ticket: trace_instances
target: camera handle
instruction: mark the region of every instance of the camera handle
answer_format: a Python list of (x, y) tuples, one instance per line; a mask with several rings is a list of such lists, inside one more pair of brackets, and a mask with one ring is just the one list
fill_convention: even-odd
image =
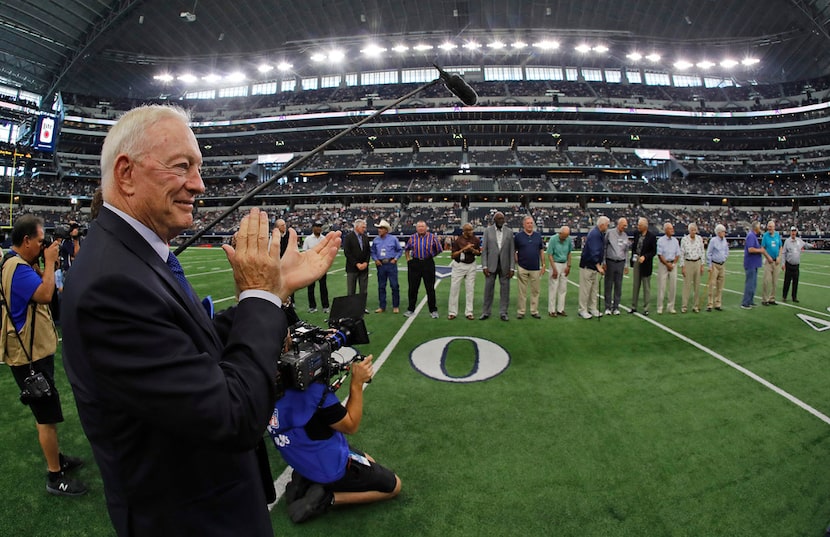
[[(332, 382), (329, 386), (329, 389), (332, 393), (337, 391), (343, 384), (350, 373), (351, 365), (364, 360), (365, 356), (356, 351), (357, 354), (347, 362), (342, 363), (340, 367), (343, 374)], [(367, 382), (367, 384), (372, 383), (371, 377)]]

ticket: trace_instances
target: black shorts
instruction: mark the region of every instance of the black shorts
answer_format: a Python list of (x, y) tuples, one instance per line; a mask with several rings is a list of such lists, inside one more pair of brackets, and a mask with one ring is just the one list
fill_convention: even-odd
[[(64, 421), (59, 395), (54, 380), (54, 355), (49, 356), (32, 362), (32, 366), (35, 372), (40, 372), (45, 376), (52, 389), (52, 396), (31, 402), (29, 406), (38, 424), (53, 424), (60, 423)], [(28, 364), (17, 366), (9, 366), (21, 391), (24, 387), (23, 380), (30, 375), (30, 369)]]
[[(397, 481), (394, 472), (374, 462), (368, 461), (369, 465), (359, 462), (350, 456), (347, 463), (346, 473), (340, 480), (324, 485), (329, 492), (359, 492), (376, 491), (390, 493), (395, 489)], [(350, 447), (351, 452), (359, 456), (365, 457), (365, 453)]]

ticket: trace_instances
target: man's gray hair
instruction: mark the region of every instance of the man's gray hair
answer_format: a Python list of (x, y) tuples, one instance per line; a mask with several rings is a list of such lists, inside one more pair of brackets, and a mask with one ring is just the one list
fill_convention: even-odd
[(356, 219), (354, 222), (353, 226), (356, 227), (360, 225), (366, 225), (366, 221), (363, 219)]
[(715, 233), (726, 232), (726, 229), (724, 225), (720, 224), (717, 224), (715, 228)]
[(147, 105), (135, 108), (125, 113), (109, 131), (103, 142), (100, 161), (102, 181), (102, 189), (106, 199), (112, 185), (115, 161), (119, 154), (125, 154), (134, 159), (138, 159), (152, 146), (153, 138), (147, 134), (159, 122), (170, 119), (178, 119), (188, 125), (191, 119), (189, 112), (177, 106), (171, 105)]
[(610, 224), (610, 219), (606, 216), (600, 216), (597, 221), (597, 226), (605, 224)]

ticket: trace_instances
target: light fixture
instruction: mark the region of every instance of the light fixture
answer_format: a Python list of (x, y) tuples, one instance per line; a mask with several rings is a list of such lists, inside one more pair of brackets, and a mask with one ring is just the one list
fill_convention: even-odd
[(542, 42), (535, 43), (535, 46), (543, 50), (551, 50), (558, 49), (560, 45), (558, 42), (554, 41), (546, 40), (540, 41)]
[(329, 62), (337, 62), (342, 61), (345, 57), (345, 52), (339, 49), (334, 49), (329, 52), (328, 57)]
[(598, 45), (592, 48), (593, 51), (599, 53), (604, 53), (609, 51), (608, 47), (604, 45)]
[(744, 66), (749, 66), (759, 64), (760, 60), (756, 58), (746, 57), (748, 58), (744, 58), (741, 62)]
[(445, 42), (438, 46), (439, 49), (447, 51), (457, 48), (458, 47), (454, 44), (449, 42)]
[(591, 49), (590, 45), (585, 44), (580, 44), (573, 48), (578, 52), (583, 53), (588, 53)]
[(419, 43), (413, 47), (414, 50), (419, 51), (425, 51), (432, 50), (434, 47), (432, 45), (422, 44), (424, 43)]
[(493, 49), (498, 50), (505, 48), (506, 45), (503, 42), (499, 41), (496, 41), (492, 42), (487, 45), (488, 47)]
[(521, 41), (517, 41), (511, 44), (512, 48), (517, 49), (522, 49), (527, 47), (529, 45), (526, 43)]
[(632, 52), (628, 54), (627, 53), (626, 57), (631, 60), (634, 61), (638, 61), (642, 59), (643, 58), (642, 54), (641, 54), (637, 52)]
[(170, 82), (174, 80), (174, 78), (171, 74), (167, 73), (162, 73), (164, 74), (155, 75), (153, 78), (156, 80), (163, 82)]
[(476, 50), (482, 47), (479, 43), (472, 41), (465, 43), (462, 47), (469, 50)]
[(324, 54), (320, 53), (313, 53), (310, 58), (312, 61), (319, 62), (324, 61), (326, 57)]
[(376, 44), (368, 44), (363, 50), (362, 48), (360, 52), (366, 56), (372, 58), (376, 58), (381, 56), (381, 54), (387, 51), (387, 49)]
[(239, 71), (236, 71), (229, 74), (225, 77), (226, 80), (230, 82), (241, 82), (245, 80), (246, 78), (245, 74)]
[(724, 59), (724, 60), (720, 62), (720, 66), (726, 68), (731, 68), (737, 65), (739, 62), (733, 59)]
[(281, 62), (277, 65), (277, 69), (283, 72), (288, 71), (293, 68), (293, 65), (284, 61), (282, 62)]
[(210, 83), (214, 83), (219, 82), (222, 78), (221, 76), (215, 73), (211, 73), (201, 78), (203, 79), (202, 80), (207, 82)]
[(260, 73), (267, 73), (273, 70), (274, 66), (269, 64), (263, 63), (257, 67), (257, 68)]
[(716, 64), (712, 62), (707, 60), (703, 60), (703, 61), (697, 63), (696, 66), (699, 68), (704, 69), (708, 69), (714, 66)]
[(678, 60), (673, 64), (675, 68), (682, 71), (682, 70), (686, 70), (694, 66), (693, 65), (693, 64), (685, 60)]
[(401, 44), (397, 44), (399, 45), (394, 46), (391, 50), (398, 53), (403, 53), (409, 50), (409, 47), (406, 46)]
[(177, 77), (179, 81), (189, 84), (197, 81), (198, 79), (196, 76), (190, 73), (186, 73)]
[(660, 55), (655, 53), (648, 54), (645, 58), (654, 63), (660, 61), (661, 57)]

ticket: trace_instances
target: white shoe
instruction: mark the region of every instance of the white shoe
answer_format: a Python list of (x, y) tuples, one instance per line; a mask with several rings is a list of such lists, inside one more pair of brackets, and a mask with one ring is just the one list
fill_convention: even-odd
[(602, 313), (596, 310), (592, 311), (591, 310), (590, 314), (596, 317), (602, 317)]
[(437, 311), (433, 311), (435, 312), (431, 312), (430, 316), (434, 319), (438, 319), (439, 317), (439, 315)]
[(611, 310), (607, 308), (604, 313), (604, 315), (612, 315), (612, 310)]
[(621, 313), (619, 309), (614, 309), (613, 311), (613, 315), (620, 315)]
[(586, 312), (582, 311), (584, 312), (579, 312), (579, 316), (584, 319), (590, 319), (593, 317), (590, 313)]
[(410, 317), (414, 315), (414, 311), (407, 310), (402, 314), (406, 317)]

